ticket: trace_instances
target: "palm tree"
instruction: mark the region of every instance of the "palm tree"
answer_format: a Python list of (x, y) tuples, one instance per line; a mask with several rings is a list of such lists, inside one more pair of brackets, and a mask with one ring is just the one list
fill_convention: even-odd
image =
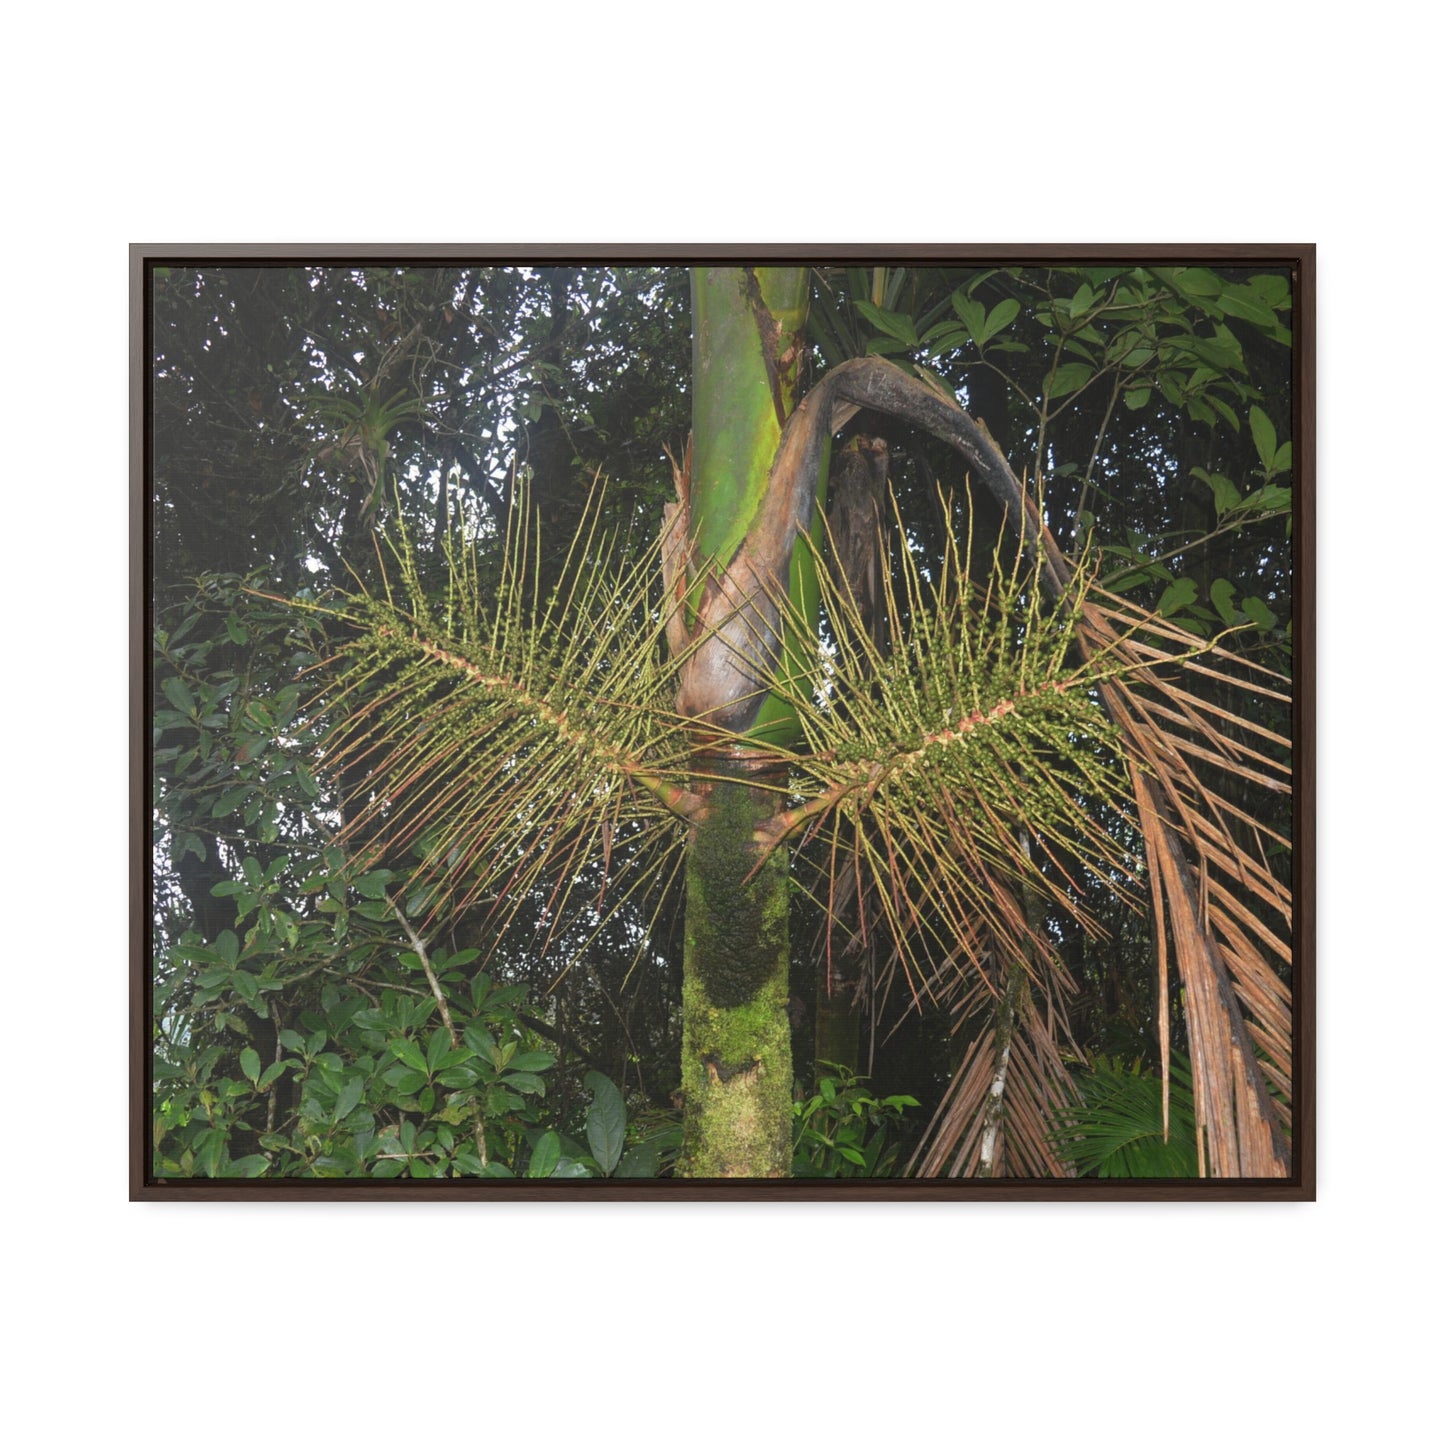
[[(490, 591), (465, 544), (450, 543), (447, 587), (436, 596), (410, 538), (395, 534), (383, 584), (328, 609), (350, 632), (335, 659), (329, 765), (365, 782), (352, 827), (375, 848), (425, 843), (423, 873), (437, 898), (485, 899), (501, 916), (545, 881), (548, 921), (575, 905), (595, 920), (681, 868), (686, 893), (682, 1081), (685, 1139), (681, 1172), (697, 1177), (781, 1177), (789, 1172), (793, 1072), (788, 1021), (791, 894), (805, 888), (830, 909), (846, 895), (883, 943), (881, 968), (951, 1015), (970, 1044), (912, 1166), (923, 1174), (1067, 1173), (1056, 1125), (1075, 1097), (1063, 1020), (1069, 980), (1051, 918), (1097, 931), (1091, 895), (1147, 890), (1157, 947), (1159, 1048), (1168, 1059), (1171, 987), (1179, 986), (1193, 1082), (1197, 1157), (1218, 1177), (1282, 1177), (1289, 1173), (1288, 891), (1264, 859), (1283, 842), (1240, 801), (1239, 787), (1288, 791), (1288, 754), (1257, 704), (1287, 702), (1284, 680), (1100, 586), (1087, 548), (1065, 556), (1023, 478), (938, 378), (870, 354), (839, 359), (807, 390), (809, 271), (740, 267), (694, 271), (693, 430), (661, 537), (639, 556), (592, 514), (574, 543), (565, 585), (544, 598), (530, 579), (536, 551), (524, 507), (513, 507), (502, 582)], [(905, 543), (868, 598), (825, 522), (833, 436), (862, 410), (946, 442), (1007, 524), (995, 538), (946, 524), (942, 553), (923, 564)], [(977, 340), (1018, 312), (1006, 302), (987, 316), (955, 308)], [(876, 293), (870, 315), (918, 333)], [(631, 867), (615, 878), (606, 863), (625, 837)], [(597, 891), (583, 861), (604, 860)]]

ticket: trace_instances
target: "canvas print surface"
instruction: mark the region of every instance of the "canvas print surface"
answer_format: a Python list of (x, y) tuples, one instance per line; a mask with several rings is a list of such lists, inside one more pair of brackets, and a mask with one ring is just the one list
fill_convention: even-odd
[(145, 276), (152, 853), (145, 1006), (146, 1187), (369, 1185), (451, 1198), (458, 1189), (677, 1190), (683, 1181), (804, 1182), (809, 1191), (1044, 1182), (1063, 1188), (1299, 1179), (1297, 873), (1299, 270), (1287, 257), (1211, 258), (736, 260), (727, 265), (569, 260), (148, 258)]

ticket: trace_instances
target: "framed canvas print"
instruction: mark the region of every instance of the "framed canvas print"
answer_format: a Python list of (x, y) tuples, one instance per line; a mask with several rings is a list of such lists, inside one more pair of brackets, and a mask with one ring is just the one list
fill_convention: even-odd
[(134, 247), (132, 252), (135, 691), (132, 1199), (1313, 1199), (1312, 709), (1313, 248), (1308, 246), (540, 247)]

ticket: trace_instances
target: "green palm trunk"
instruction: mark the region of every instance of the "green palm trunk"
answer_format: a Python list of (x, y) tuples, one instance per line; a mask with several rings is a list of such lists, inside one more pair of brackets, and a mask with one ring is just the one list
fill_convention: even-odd
[[(785, 587), (802, 618), (816, 615), (817, 593), (810, 549), (798, 544), (795, 507), (770, 492), (771, 469), (784, 422), (794, 406), (808, 280), (805, 270), (713, 268), (694, 271), (694, 430), (691, 474), (686, 483), (690, 543), (686, 613), (691, 638), (704, 639), (683, 673), (678, 705), (702, 724), (695, 763), (707, 804), (695, 824), (688, 856), (683, 1018), (684, 1172), (694, 1177), (784, 1177), (790, 1172), (792, 1067), (788, 1013), (789, 856), (782, 846), (764, 856), (753, 840), (785, 796), (786, 765), (775, 750), (797, 742), (799, 730), (788, 678), (806, 675), (814, 641), (800, 629), (791, 630), (779, 595)], [(794, 499), (820, 530), (820, 510)]]

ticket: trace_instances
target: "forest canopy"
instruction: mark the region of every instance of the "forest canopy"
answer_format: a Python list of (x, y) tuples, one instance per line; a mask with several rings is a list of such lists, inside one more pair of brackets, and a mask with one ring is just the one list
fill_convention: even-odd
[(148, 272), (152, 768), (151, 1167), (154, 1179), (410, 1179), (1288, 1177), (1291, 1159), (1295, 280), (1288, 263), (941, 266), (306, 265), (153, 263)]

